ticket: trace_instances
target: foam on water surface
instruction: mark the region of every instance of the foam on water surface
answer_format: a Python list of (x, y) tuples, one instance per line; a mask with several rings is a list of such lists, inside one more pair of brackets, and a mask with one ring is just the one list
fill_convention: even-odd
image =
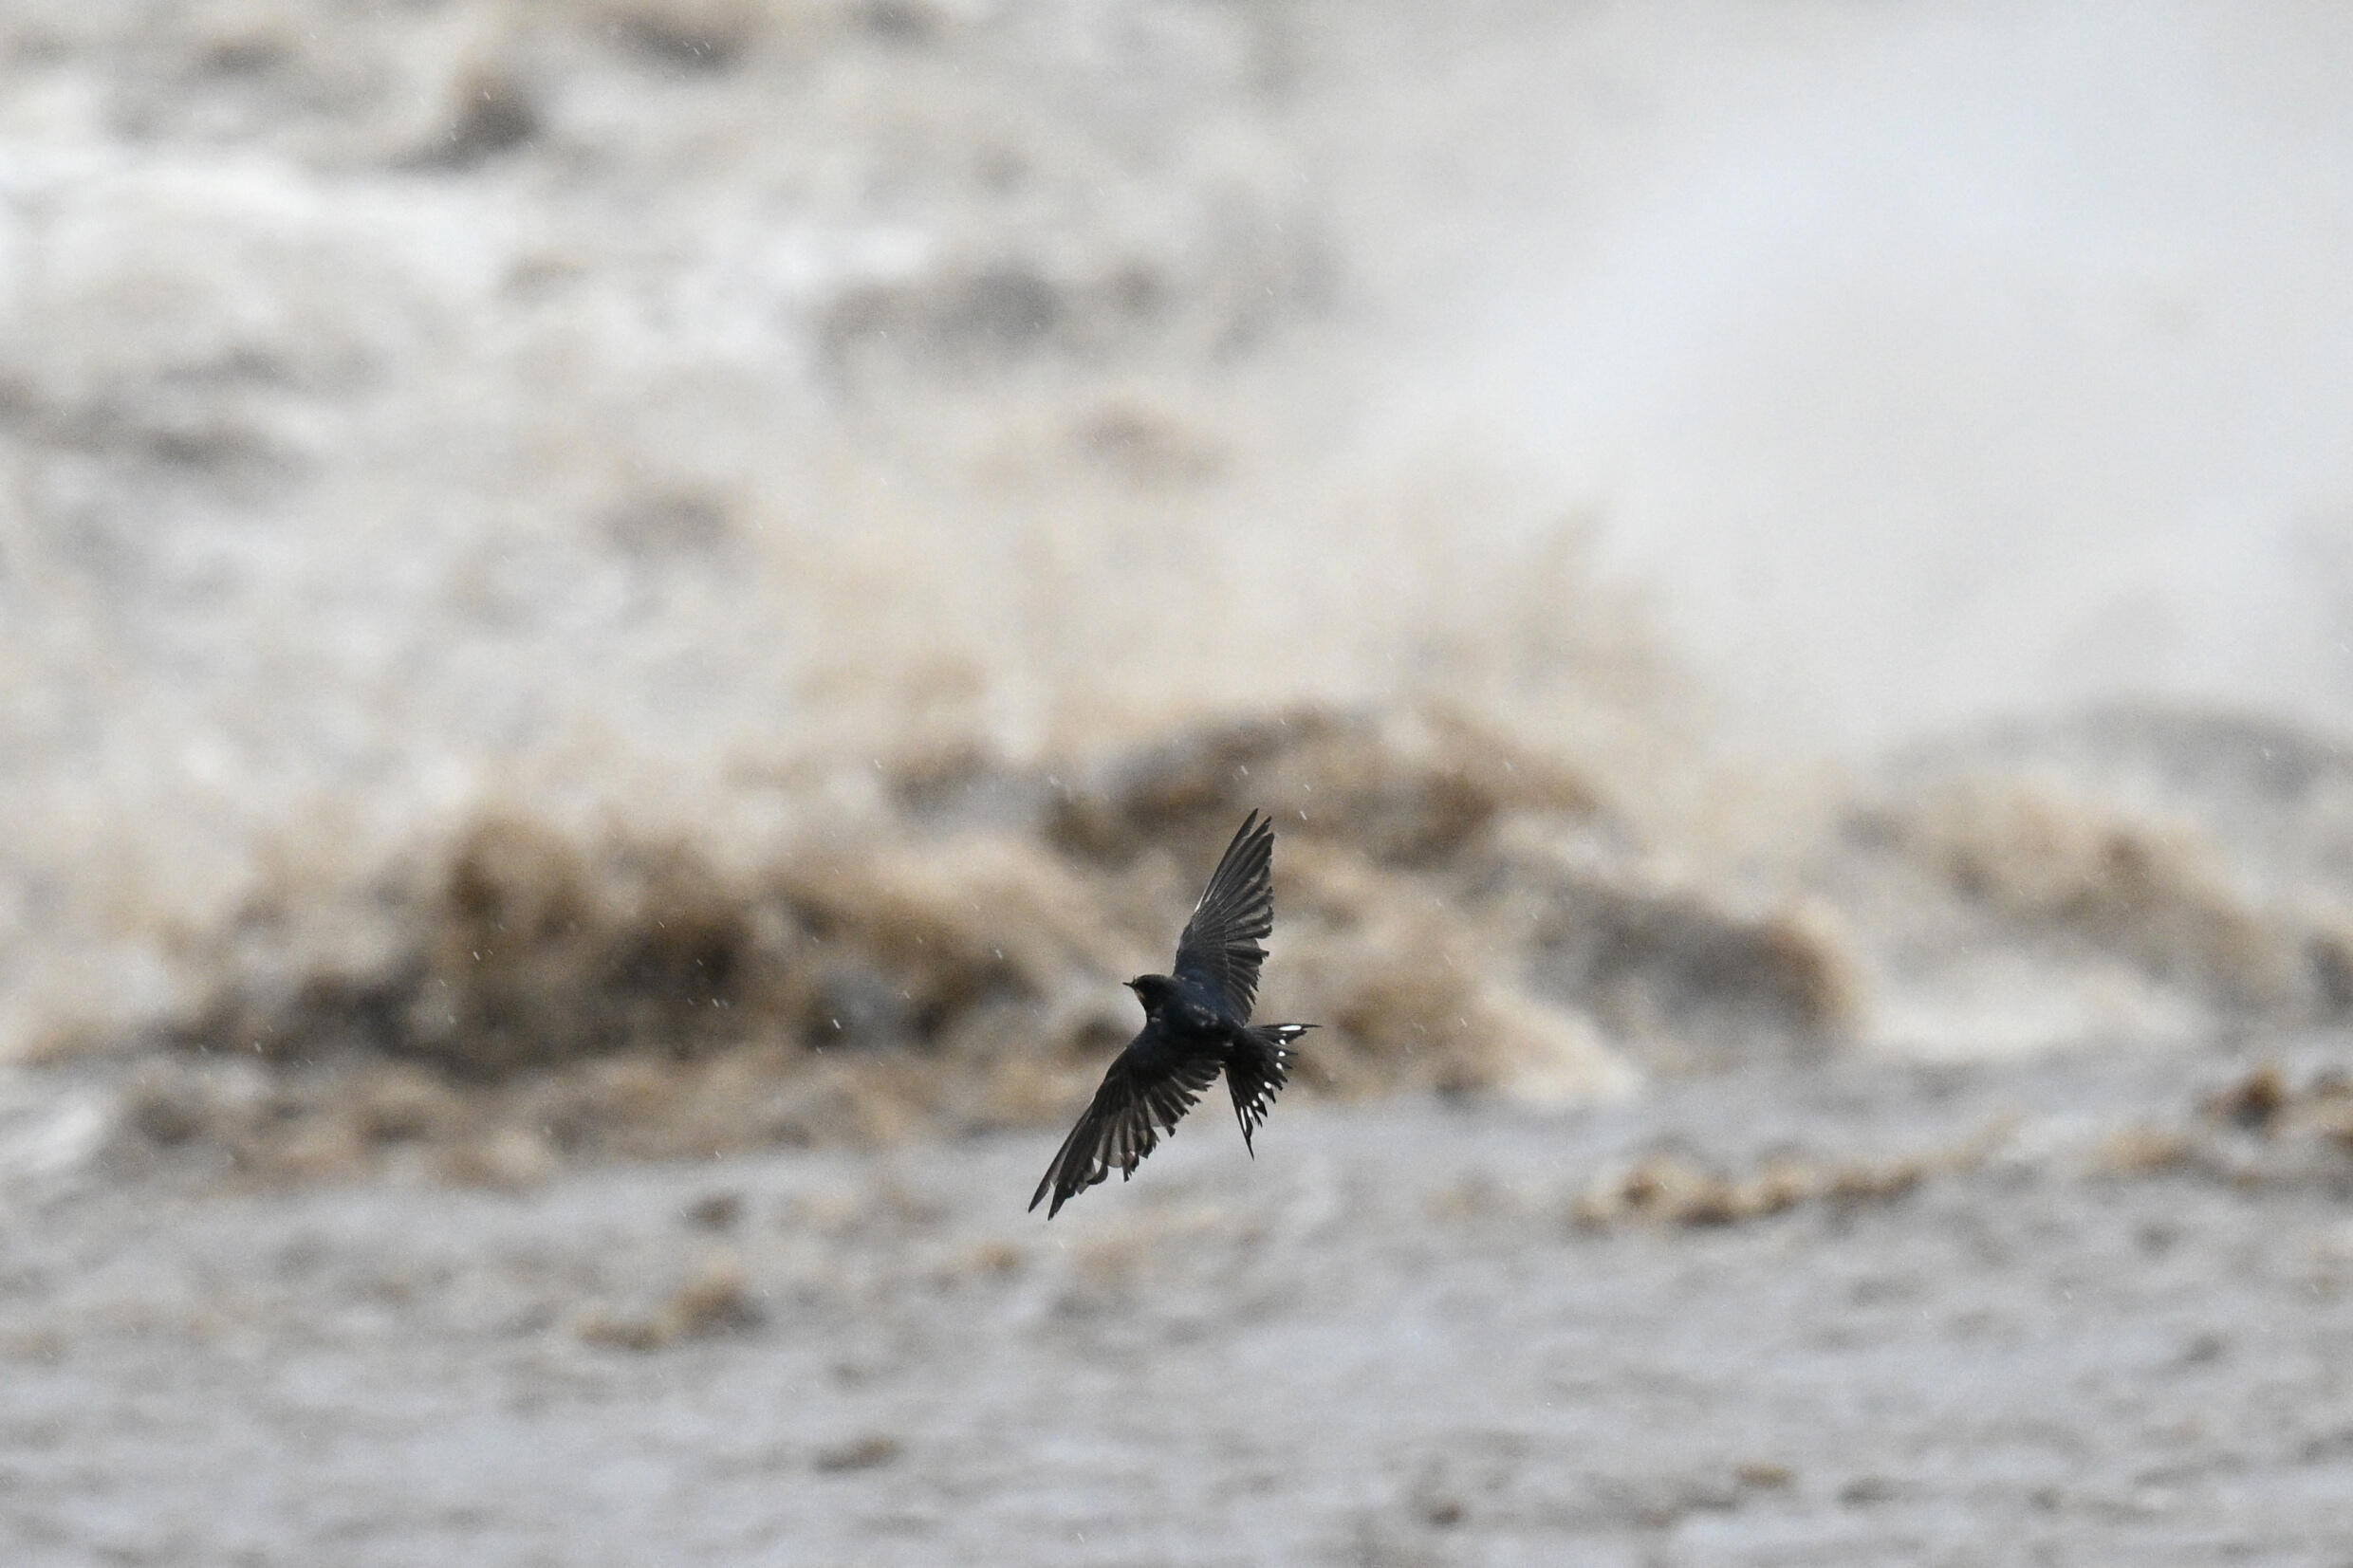
[[(2343, 364), (2353, 315), (2330, 286), (2351, 119), (2323, 66), (2347, 48), (2329, 12), (2260, 32), (2228, 10), (1675, 14), (932, 8), (913, 33), (855, 9), (211, 15), (172, 26), (102, 4), (22, 15), (0, 128), (0, 436), (6, 446), (0, 1032), (12, 1056), (132, 1040), (367, 1042), (414, 1061), (563, 1035), (584, 1055), (710, 1044), (647, 926), (683, 886), (755, 1005), (734, 1042), (802, 1050), (823, 998), (894, 1040), (1090, 1042), (1113, 1024), (1077, 998), (1160, 938), (1216, 809), (1288, 811), (1275, 965), (1334, 1013), (1332, 1091), (1413, 1082), (1561, 1100), (1742, 1052), (1875, 1048), (1961, 1054), (2339, 1012), (2351, 1002), (2348, 793), (2329, 728), (2350, 713)], [(511, 830), (585, 920), (438, 1014), (419, 987), (456, 981), (466, 865)], [(2144, 705), (2138, 750), (2095, 718), (1996, 734), (1986, 716), (2149, 694), (2267, 712), (2283, 746), (2327, 761), (2289, 789), (2222, 787), (2193, 763), (2244, 749), (2209, 716)], [(892, 945), (1011, 886), (1009, 984), (915, 1005), (931, 970)], [(862, 909), (857, 975), (826, 978), (800, 958), (824, 877)], [(1057, 1104), (1066, 1074), (1013, 1051), (988, 1109)], [(1136, 793), (1171, 758), (1199, 765), (1183, 799)], [(1870, 759), (1922, 732), (1962, 737), (1893, 770)], [(1283, 718), (1310, 737), (1234, 753), (1233, 737)], [(1113, 810), (1117, 851), (1073, 825), (1088, 802)]]

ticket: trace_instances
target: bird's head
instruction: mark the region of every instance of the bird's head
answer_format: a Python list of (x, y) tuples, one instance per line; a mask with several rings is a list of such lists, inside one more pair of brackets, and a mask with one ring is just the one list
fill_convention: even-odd
[(1148, 1012), (1156, 1010), (1175, 989), (1175, 984), (1170, 977), (1157, 974), (1144, 974), (1123, 982), (1137, 996)]

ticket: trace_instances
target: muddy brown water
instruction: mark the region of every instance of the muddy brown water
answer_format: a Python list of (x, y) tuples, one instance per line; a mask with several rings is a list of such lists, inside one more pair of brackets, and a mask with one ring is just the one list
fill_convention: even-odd
[[(1620, 8), (657, 0), (377, 7), (17, 0), (0, 23), (0, 1564), (2345, 1562), (2352, 1112), (2353, 856), (2340, 173), (2353, 142), (2342, 28), (2208, 5), (2088, 19), (2066, 8)], [(1250, 807), (1286, 813), (1267, 1011), (1326, 1024), (1252, 1162), (1214, 1114), (1048, 1227), (1020, 1206), (1131, 1016), (1117, 980), (1159, 963), (1214, 853)], [(2218, 1120), (2207, 1098), (2273, 1054), (2294, 1072)]]
[[(1089, 1191), (1050, 1227), (1022, 1209), (1052, 1134), (568, 1170), (526, 1193), (464, 1192), (420, 1179), (239, 1194), (192, 1154), (121, 1144), (73, 1170), (19, 1175), (0, 1247), (0, 1543), (9, 1563), (1662, 1563), (2343, 1562), (2353, 1421), (2353, 1216), (2331, 1161), (2266, 1165), (2254, 1134), (2206, 1126), (2201, 1158), (2118, 1158), (2118, 1130), (2200, 1127), (2197, 1096), (2239, 1069), (2239, 1054), (2213, 1044), (2191, 1052), (2106, 1049), (2021, 1065), (1762, 1069), (1663, 1087), (1639, 1103), (1552, 1116), (1411, 1098), (1362, 1107), (1286, 1105), (1251, 1161), (1215, 1116), (1194, 1117), (1132, 1182)], [(1659, 1149), (1731, 1172), (1776, 1156), (1864, 1163), (1969, 1151), (1892, 1196), (1812, 1200), (1738, 1224), (1579, 1226), (1577, 1198)], [(2316, 1035), (2289, 1044), (2325, 1063), (2345, 1042)]]

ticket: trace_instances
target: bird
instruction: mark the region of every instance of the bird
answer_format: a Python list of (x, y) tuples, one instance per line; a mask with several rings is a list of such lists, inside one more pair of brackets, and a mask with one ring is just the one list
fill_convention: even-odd
[(1288, 1079), (1293, 1042), (1314, 1024), (1250, 1024), (1265, 950), (1260, 942), (1272, 932), (1272, 825), (1253, 808), (1246, 818), (1212, 875), (1179, 939), (1171, 974), (1143, 974), (1124, 982), (1145, 1009), (1143, 1027), (1107, 1068), (1102, 1085), (1059, 1149), (1028, 1207), (1031, 1211), (1051, 1193), (1048, 1220), (1074, 1195), (1104, 1180), (1116, 1165), (1125, 1181), (1223, 1071), (1247, 1150), (1254, 1156), (1253, 1135)]

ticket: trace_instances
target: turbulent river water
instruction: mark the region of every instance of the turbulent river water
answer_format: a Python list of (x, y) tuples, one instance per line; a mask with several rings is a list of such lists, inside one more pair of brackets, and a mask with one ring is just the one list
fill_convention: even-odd
[[(2182, 1496), (2219, 1503), (2267, 1390), (2327, 1337), (2280, 1303), (2307, 1284), (2333, 1301), (2341, 1089), (2330, 1065), (2353, 1008), (2353, 29), (2329, 8), (999, 4), (995, 0), (584, 0), (354, 9), (27, 1), (0, 18), (0, 1179), (28, 1215), (20, 1458), (63, 1440), (76, 1397), (134, 1472), (185, 1465), (107, 1366), (169, 1368), (170, 1432), (233, 1383), (242, 1305), (198, 1255), (155, 1249), (143, 1204), (288, 1282), (255, 1343), (356, 1432), (401, 1402), (373, 1356), (450, 1334), (454, 1389), (498, 1345), (533, 1347), (503, 1412), (419, 1395), (493, 1448), (584, 1389), (584, 1475), (656, 1465), (617, 1434), (657, 1398), (692, 1448), (687, 1395), (629, 1356), (773, 1351), (793, 1294), (808, 1352), (770, 1369), (843, 1399), (820, 1439), (705, 1455), (718, 1474), (828, 1477), (779, 1515), (727, 1493), (742, 1550), (769, 1560), (820, 1513), (821, 1557), (1089, 1560), (1082, 1540), (1017, 1549), (1023, 1530), (1110, 1528), (1127, 1560), (1243, 1559), (1166, 1522), (1194, 1494), (1149, 1480), (1142, 1457), (1096, 1480), (1142, 1512), (982, 1507), (952, 1529), (953, 1501), (1010, 1483), (913, 1407), (841, 1393), (921, 1380), (966, 1290), (1010, 1337), (949, 1400), (963, 1427), (1015, 1381), (1142, 1399), (1126, 1353), (1087, 1324), (1170, 1268), (1201, 1313), (1263, 1311), (1325, 1398), (1356, 1341), (1409, 1356), (1459, 1269), (1471, 1298), (1582, 1311), (1568, 1273), (1618, 1281), (1587, 1327), (1632, 1335), (1703, 1291), (1676, 1240), (1732, 1225), (1739, 1279), (1787, 1279), (1787, 1257), (1828, 1259), (1858, 1311), (1916, 1295), (1958, 1337), (2031, 1333), (2049, 1292), (2075, 1288), (2054, 1236), (2183, 1279), (2117, 1283), (2152, 1366), (2228, 1369), (2233, 1305), (2277, 1328), (2181, 1477), (2155, 1407), (2077, 1480), (2046, 1475), (1998, 1378), (1992, 1448), (1900, 1475), (1854, 1455), (1940, 1410), (1937, 1356), (1874, 1318), (1855, 1359), (1795, 1351), (1806, 1389), (1867, 1384), (1890, 1365), (1903, 1412), (1767, 1442), (1824, 1418), (1744, 1374), (1629, 1352), (1599, 1406), (1646, 1422), (1730, 1401), (1766, 1435), (1621, 1475), (1564, 1456), (1592, 1436), (1503, 1416), (1345, 1450), (1386, 1479), (1268, 1452), (1156, 1472), (1298, 1503), (1285, 1551), (1349, 1561), (1592, 1550), (1875, 1561), (1966, 1538), (1981, 1502), (2057, 1551), (2125, 1518), (2158, 1543)], [(1036, 1257), (969, 1208), (964, 1163), (1014, 1181), (1132, 1024), (1118, 979), (1158, 965), (1215, 849), (1249, 808), (1276, 819), (1271, 1015), (1316, 1019), (1271, 1229), (1178, 1142), (1187, 1199)], [(10, 1516), (26, 1541), (66, 1560), (412, 1560), (429, 1539), (596, 1559), (534, 1514), (522, 1523), (417, 1433), (386, 1439), (447, 1506), (417, 1511), (282, 1446), (308, 1394), (273, 1386), (230, 1446), (343, 1500), (226, 1528), (188, 1497), (141, 1512), (91, 1462), (65, 1503)], [(680, 1171), (725, 1160), (723, 1184), (756, 1213), (679, 1223), (645, 1282), (597, 1273), (597, 1191), (668, 1238)], [(1257, 1247), (1386, 1282), (1343, 1321), (1301, 1306), (1265, 1278)], [(2098, 1448), (2094, 1394), (2123, 1374), (2086, 1327), (2047, 1365), (2085, 1381), (2046, 1449)], [(2250, 1262), (2228, 1243), (2233, 1203), (2282, 1205), (2298, 1239)], [(1411, 1203), (1374, 1196), (1349, 1139), (1394, 1136)], [(1788, 1149), (1712, 1143), (1711, 1117), (1751, 1096)], [(385, 1229), (401, 1260), (372, 1274), (314, 1233)], [(404, 1228), (469, 1189), (449, 1258)], [(1968, 1259), (2016, 1260), (2000, 1301), (1962, 1301)], [(2288, 1561), (2303, 1471), (2264, 1470)], [(1025, 1406), (1022, 1452), (1067, 1458), (1050, 1411)], [(1150, 1316), (1136, 1344), (1180, 1344), (1192, 1308)], [(1934, 1239), (1905, 1238), (1915, 1188), (1938, 1194)], [(1858, 1176), (1836, 1151), (1919, 1135)], [(1542, 1237), (1525, 1300), (1505, 1238)], [(674, 1516), (643, 1502), (630, 1560)]]

